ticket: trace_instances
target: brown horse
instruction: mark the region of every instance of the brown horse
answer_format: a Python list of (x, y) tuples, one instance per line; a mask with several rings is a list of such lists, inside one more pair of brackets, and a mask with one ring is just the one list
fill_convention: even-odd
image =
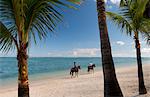
[(81, 69), (80, 66), (76, 66), (70, 69), (70, 71), (71, 79), (74, 75), (75, 72), (75, 77), (79, 77), (78, 76), (79, 69)]
[(93, 64), (88, 66), (88, 70), (86, 71), (90, 72), (90, 70), (92, 70), (94, 74), (94, 67), (96, 67), (95, 64)]

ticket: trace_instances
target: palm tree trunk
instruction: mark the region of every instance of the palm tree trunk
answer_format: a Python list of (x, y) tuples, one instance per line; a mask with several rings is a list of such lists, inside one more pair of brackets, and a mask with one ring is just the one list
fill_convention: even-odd
[(28, 60), (26, 45), (22, 45), (19, 50), (18, 53), (17, 57), (18, 63), (18, 97), (29, 97), (29, 90), (28, 75), (28, 67), (27, 58)]
[(136, 50), (137, 60), (138, 70), (138, 74), (139, 88), (139, 94), (146, 94), (147, 92), (147, 91), (144, 84), (144, 80), (143, 73), (142, 64), (141, 55), (140, 44), (137, 33), (135, 36), (135, 44)]
[(104, 97), (123, 97), (123, 96), (122, 92), (118, 83), (118, 81), (116, 77), (115, 69), (113, 60), (111, 51), (111, 47), (108, 34), (106, 22), (105, 7), (105, 5), (104, 0), (97, 0), (97, 6), (98, 16), (98, 20), (100, 32), (101, 45), (102, 61), (103, 70), (104, 78)]

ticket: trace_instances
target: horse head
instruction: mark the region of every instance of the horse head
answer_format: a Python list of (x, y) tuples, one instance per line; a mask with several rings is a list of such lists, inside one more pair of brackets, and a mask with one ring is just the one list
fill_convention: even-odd
[(94, 64), (91, 66), (96, 67), (96, 65)]
[(79, 69), (81, 69), (80, 65), (76, 67)]

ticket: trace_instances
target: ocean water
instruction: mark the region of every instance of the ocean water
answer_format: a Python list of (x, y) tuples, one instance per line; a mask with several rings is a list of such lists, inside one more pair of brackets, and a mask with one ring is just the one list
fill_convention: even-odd
[[(97, 57), (76, 57), (72, 58), (68, 57), (41, 57), (36, 58), (29, 58), (28, 63), (29, 79), (34, 80), (40, 79), (41, 77), (46, 76), (52, 77), (61, 76), (69, 75), (69, 71), (72, 66), (73, 66), (73, 62), (75, 62), (81, 66), (81, 71), (82, 69), (85, 73), (86, 72), (87, 66), (91, 62), (96, 64), (96, 68), (98, 69), (101, 68), (101, 58)], [(15, 57), (0, 57), (0, 85), (4, 85), (17, 80), (18, 69), (17, 66), (17, 61)], [(120, 57), (115, 57), (114, 59), (115, 67), (129, 66), (136, 65), (136, 58)], [(143, 65), (146, 64), (150, 64), (150, 58), (142, 58)]]

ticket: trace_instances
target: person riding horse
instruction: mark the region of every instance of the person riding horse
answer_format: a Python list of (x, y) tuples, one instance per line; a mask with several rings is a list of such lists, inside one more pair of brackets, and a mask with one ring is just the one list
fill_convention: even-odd
[(88, 65), (88, 70), (86, 71), (90, 72), (90, 70), (92, 70), (94, 74), (94, 67), (96, 67), (95, 64), (91, 63)]
[(81, 69), (79, 65), (77, 66), (76, 67), (76, 62), (74, 62), (74, 67), (71, 68), (70, 73), (72, 79), (73, 76), (75, 72), (75, 77), (79, 77), (78, 76), (79, 69)]

